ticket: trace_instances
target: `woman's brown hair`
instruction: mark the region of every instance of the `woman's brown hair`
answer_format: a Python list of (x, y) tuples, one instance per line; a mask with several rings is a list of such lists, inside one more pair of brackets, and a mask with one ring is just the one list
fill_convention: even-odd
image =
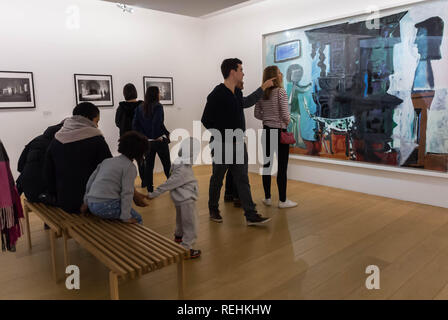
[(274, 86), (268, 88), (264, 91), (263, 98), (264, 100), (268, 100), (270, 97), (272, 90), (276, 88), (283, 87), (283, 81), (280, 82), (278, 78), (278, 73), (279, 69), (277, 66), (273, 65), (274, 66), (269, 66), (264, 69), (263, 76), (263, 83), (268, 80), (274, 78), (276, 78), (273, 80)]
[(153, 113), (155, 105), (160, 102), (159, 101), (159, 88), (156, 86), (149, 86), (146, 91), (144, 103), (143, 101), (143, 107), (144, 115), (148, 118), (152, 118)]

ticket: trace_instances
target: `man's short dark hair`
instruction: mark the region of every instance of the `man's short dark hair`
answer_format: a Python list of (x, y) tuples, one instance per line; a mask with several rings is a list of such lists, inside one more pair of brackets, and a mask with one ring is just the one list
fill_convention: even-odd
[(123, 94), (126, 101), (137, 99), (137, 91), (135, 87), (132, 83), (129, 83), (125, 85), (123, 89)]
[(135, 131), (129, 131), (120, 137), (118, 147), (118, 152), (124, 155), (131, 160), (135, 160), (140, 161), (148, 150), (149, 149), (149, 145), (147, 137)]
[(92, 103), (88, 102), (84, 102), (79, 104), (73, 109), (73, 116), (78, 115), (83, 116), (93, 121), (93, 119), (97, 117), (98, 116), (100, 112), (97, 106), (96, 106)]
[(237, 71), (239, 63), (240, 64), (242, 64), (242, 62), (240, 59), (236, 58), (230, 58), (224, 60), (221, 65), (221, 71), (224, 78), (225, 79), (227, 79), (229, 77), (231, 70), (233, 70)]

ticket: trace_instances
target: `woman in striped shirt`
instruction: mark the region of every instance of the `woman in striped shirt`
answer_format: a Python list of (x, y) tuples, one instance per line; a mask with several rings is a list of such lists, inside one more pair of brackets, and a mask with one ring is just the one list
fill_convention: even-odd
[[(286, 198), (287, 180), (287, 170), (289, 155), (289, 144), (280, 144), (280, 132), (285, 131), (290, 121), (290, 116), (288, 108), (288, 97), (283, 85), (283, 75), (277, 66), (269, 66), (265, 68), (263, 75), (263, 82), (274, 77), (274, 86), (265, 90), (263, 97), (255, 106), (254, 114), (256, 118), (263, 121), (264, 136), (263, 143), (264, 154), (266, 159), (263, 169), (263, 184), (265, 195), (264, 204), (268, 206), (272, 205), (271, 196), (271, 178), (272, 160), (275, 152), (277, 155), (278, 163), (277, 182), (279, 194), (279, 208), (288, 208), (297, 206), (297, 203)], [(271, 144), (271, 135), (275, 136), (277, 133), (277, 143)], [(273, 150), (270, 150), (272, 146)]]

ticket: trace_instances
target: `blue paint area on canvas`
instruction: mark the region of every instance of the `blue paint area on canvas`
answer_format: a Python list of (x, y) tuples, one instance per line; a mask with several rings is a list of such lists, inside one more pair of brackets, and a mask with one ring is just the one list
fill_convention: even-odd
[[(444, 23), (448, 18), (448, 3), (443, 0), (409, 6), (400, 12), (382, 12), (379, 21), (379, 28), (375, 29), (370, 22), (360, 18), (305, 28), (300, 28), (266, 36), (264, 66), (276, 64), (284, 75), (284, 84), (288, 94), (291, 119), (288, 130), (294, 133), (297, 143), (293, 152), (361, 161), (446, 171), (433, 161), (436, 157), (448, 157), (448, 85), (448, 56)], [(300, 39), (301, 51), (299, 58), (294, 55), (295, 46), (282, 47), (286, 42)]]

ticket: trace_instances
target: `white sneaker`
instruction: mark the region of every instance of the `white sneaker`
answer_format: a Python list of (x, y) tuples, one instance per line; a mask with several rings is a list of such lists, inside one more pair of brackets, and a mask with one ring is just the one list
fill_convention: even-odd
[(297, 203), (287, 199), (285, 202), (279, 201), (279, 208), (290, 208), (294, 207), (298, 205)]
[(272, 204), (272, 202), (270, 198), (268, 199), (264, 199), (262, 200), (264, 205), (267, 206), (271, 206)]

